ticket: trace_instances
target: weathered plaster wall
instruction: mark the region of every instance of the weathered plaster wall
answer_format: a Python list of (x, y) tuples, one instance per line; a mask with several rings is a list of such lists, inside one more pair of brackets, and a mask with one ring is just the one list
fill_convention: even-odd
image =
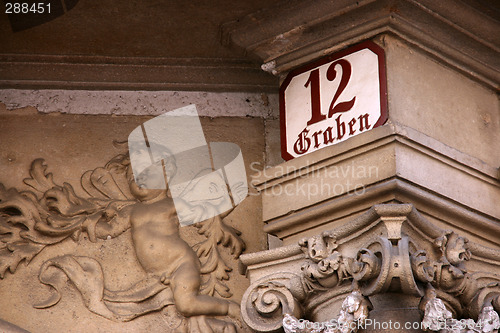
[(24, 90), (6, 89), (0, 91), (0, 103), (3, 103), (10, 114), (17, 109), (30, 106), (40, 113), (54, 113), (92, 115), (148, 115), (155, 116), (191, 104), (196, 104), (199, 115), (213, 118), (218, 117), (248, 117), (261, 118), (265, 120), (265, 165), (270, 166), (281, 163), (279, 123), (278, 94), (256, 93), (225, 93), (178, 91), (101, 91), (66, 90)]
[(268, 118), (276, 114), (278, 109), (277, 94), (255, 93), (227, 93), (176, 91), (95, 91), (73, 90), (20, 90), (9, 89), (0, 91), (0, 102), (5, 104), (8, 110), (29, 106), (35, 107), (39, 112), (46, 113), (58, 112), (68, 114), (75, 114), (132, 115), (158, 115), (191, 104), (196, 104), (200, 116), (217, 117), (253, 117)]

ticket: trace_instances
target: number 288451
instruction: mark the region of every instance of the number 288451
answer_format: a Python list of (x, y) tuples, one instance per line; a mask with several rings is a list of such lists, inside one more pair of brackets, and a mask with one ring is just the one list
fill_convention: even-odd
[(38, 3), (22, 3), (12, 2), (14, 3), (6, 2), (5, 5), (5, 13), (10, 14), (36, 14), (51, 13), (51, 4), (42, 2)]

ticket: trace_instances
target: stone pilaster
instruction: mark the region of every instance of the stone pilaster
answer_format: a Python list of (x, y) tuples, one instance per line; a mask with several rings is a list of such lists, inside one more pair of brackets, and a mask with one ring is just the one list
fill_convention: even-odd
[[(262, 194), (265, 231), (280, 238), (284, 247), (242, 256), (245, 272), (252, 283), (242, 303), (243, 319), (255, 330), (263, 332), (280, 331), (284, 314), (290, 324), (294, 317), (317, 321), (334, 319), (360, 322), (364, 320), (424, 322), (434, 331), (431, 321), (452, 322), (463, 319), (496, 321), (500, 310), (498, 285), (500, 280), (500, 211), (497, 204), (500, 198), (499, 166), (500, 118), (498, 92), (500, 77), (499, 39), (500, 23), (482, 2), (378, 0), (374, 1), (321, 1), (312, 3), (297, 1), (277, 5), (228, 24), (223, 29), (227, 44), (241, 48), (263, 63), (263, 69), (284, 79), (288, 71), (362, 41), (371, 40), (383, 48), (386, 58), (389, 121), (385, 125), (337, 144), (264, 170), (255, 175), (253, 185)], [(349, 311), (348, 304), (356, 304), (361, 312)]]

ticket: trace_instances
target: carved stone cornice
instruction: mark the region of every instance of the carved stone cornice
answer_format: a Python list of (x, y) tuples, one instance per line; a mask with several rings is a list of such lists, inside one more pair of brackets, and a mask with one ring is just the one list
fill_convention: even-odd
[[(289, 240), (295, 240), (296, 234), (308, 229), (321, 228), (332, 221), (339, 223), (367, 211), (371, 206), (383, 202), (412, 202), (420, 211), (433, 217), (448, 226), (457, 226), (474, 236), (495, 244), (498, 240), (496, 235), (500, 234), (500, 212), (492, 201), (500, 192), (498, 170), (477, 159), (449, 147), (438, 141), (408, 127), (397, 124), (390, 124), (359, 135), (349, 140), (265, 170), (254, 177), (252, 184), (263, 196), (263, 218), (266, 223), (264, 230), (280, 237), (289, 245)], [(432, 168), (432, 172), (422, 172), (421, 165)], [(465, 192), (463, 184), (469, 184)]]
[(341, 49), (347, 46), (383, 33), (391, 33), (427, 52), (441, 61), (478, 80), (497, 89), (500, 78), (499, 38), (500, 24), (497, 17), (474, 1), (447, 0), (438, 2), (430, 0), (375, 0), (355, 1), (351, 0), (335, 1), (321, 0), (312, 2), (296, 0), (279, 3), (247, 16), (235, 22), (227, 23), (223, 28), (223, 38), (224, 42), (242, 49), (265, 64), (262, 68), (276, 74), (284, 73), (300, 65)]
[(278, 88), (278, 80), (265, 73), (254, 63), (239, 59), (199, 58), (160, 58), (52, 55), (0, 54), (0, 89), (75, 89), (98, 90), (180, 90), (203, 91), (238, 91), (275, 92)]
[[(286, 314), (315, 321), (327, 321), (324, 309), (341, 316), (337, 320), (363, 320), (371, 308), (370, 297), (389, 292), (420, 298), (426, 321), (431, 315), (428, 304), (444, 304), (453, 318), (471, 318), (475, 320), (491, 310), (498, 312), (500, 308), (500, 249), (488, 248), (470, 241), (460, 233), (442, 229), (432, 224), (410, 204), (384, 204), (374, 206), (363, 215), (342, 225), (309, 237), (282, 249), (280, 258), (278, 249), (242, 256), (240, 260), (247, 268), (251, 283), (242, 300), (242, 312), (244, 320), (253, 329), (259, 332), (273, 332), (279, 329)], [(350, 296), (353, 303), (359, 302), (360, 314), (342, 312)], [(481, 262), (481, 270), (474, 269), (477, 262)], [(299, 257), (298, 248), (303, 252)]]

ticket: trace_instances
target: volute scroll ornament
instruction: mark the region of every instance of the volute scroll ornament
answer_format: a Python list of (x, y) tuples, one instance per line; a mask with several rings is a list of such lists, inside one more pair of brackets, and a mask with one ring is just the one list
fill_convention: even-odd
[(278, 332), (282, 329), (283, 323), (283, 316), (287, 314), (297, 317), (301, 317), (303, 313), (301, 303), (306, 296), (300, 276), (292, 273), (276, 273), (258, 280), (251, 284), (243, 296), (241, 304), (241, 309), (242, 317), (249, 327), (258, 332)]
[(412, 270), (417, 280), (423, 282), (432, 282), (435, 277), (435, 268), (430, 261), (425, 250), (417, 250), (411, 254), (411, 258), (410, 256)]
[(351, 268), (351, 273), (355, 281), (366, 281), (376, 276), (380, 273), (381, 265), (380, 260), (371, 249), (363, 248), (358, 253), (356, 258), (349, 267)]
[[(302, 300), (297, 297), (306, 319), (289, 313), (284, 317), (283, 326), (287, 333), (300, 333), (355, 332), (351, 331), (339, 331), (323, 323), (308, 321), (313, 318), (325, 319), (325, 314), (339, 313), (339, 317), (328, 320), (338, 323), (346, 315), (345, 302), (363, 303), (363, 314), (368, 315), (371, 306), (369, 297), (386, 293), (398, 293), (421, 298), (421, 310), (423, 323), (431, 330), (446, 322), (454, 324), (475, 323), (475, 330), (454, 330), (441, 331), (446, 333), (457, 332), (496, 332), (497, 318), (500, 308), (500, 275), (490, 271), (472, 271), (465, 264), (477, 255), (479, 260), (487, 260), (500, 263), (500, 251), (474, 245), (475, 252), (471, 251), (470, 242), (464, 237), (455, 232), (441, 229), (430, 223), (410, 205), (389, 204), (376, 206), (349, 224), (302, 240), (298, 243), (303, 253), (302, 265), (299, 272), (296, 264), (290, 273), (299, 276), (305, 296)], [(354, 237), (348, 232), (350, 224), (358, 230), (369, 230), (364, 234), (356, 233)], [(267, 282), (273, 281), (273, 275), (265, 277)], [(477, 323), (486, 324), (479, 330)], [(251, 304), (241, 304), (247, 307)]]

